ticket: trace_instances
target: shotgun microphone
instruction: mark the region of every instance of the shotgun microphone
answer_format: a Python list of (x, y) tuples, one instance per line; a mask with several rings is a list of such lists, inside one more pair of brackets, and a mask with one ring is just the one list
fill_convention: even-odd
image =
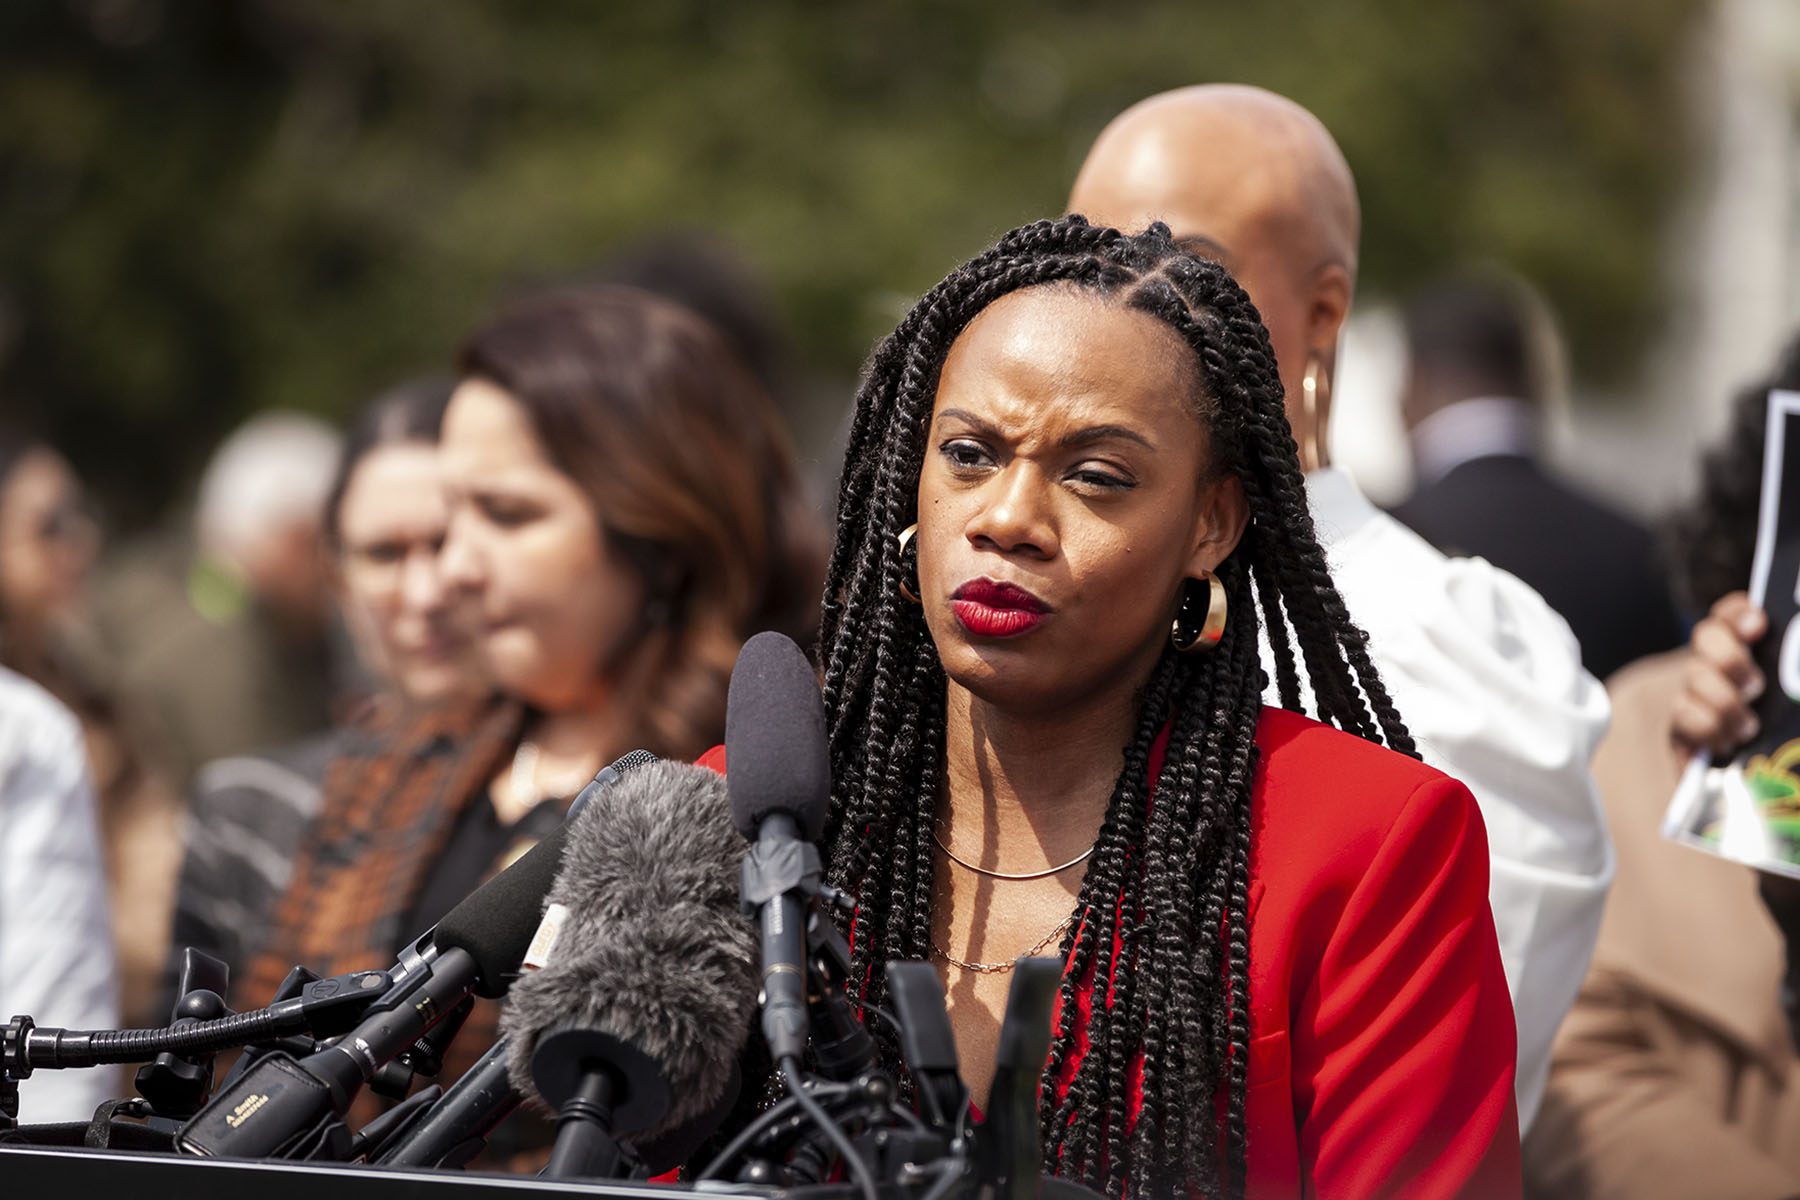
[(750, 638), (741, 649), (729, 686), (726, 724), (727, 778), (733, 824), (752, 845), (743, 867), (742, 903), (760, 921), (763, 1031), (776, 1062), (800, 1061), (807, 1041), (807, 923), (810, 896), (817, 893), (822, 868), (815, 843), (824, 829), (830, 794), (829, 757), (822, 698), (813, 669), (798, 645), (779, 633), (765, 632)]

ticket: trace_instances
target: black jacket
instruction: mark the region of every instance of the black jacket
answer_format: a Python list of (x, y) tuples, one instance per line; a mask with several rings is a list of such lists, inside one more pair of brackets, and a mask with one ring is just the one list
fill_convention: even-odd
[(1581, 647), (1583, 666), (1602, 680), (1629, 661), (1682, 644), (1686, 637), (1653, 536), (1646, 528), (1551, 477), (1537, 463), (1522, 455), (1498, 454), (1465, 461), (1394, 509), (1395, 516), (1446, 553), (1481, 557), (1530, 584), (1569, 623)]

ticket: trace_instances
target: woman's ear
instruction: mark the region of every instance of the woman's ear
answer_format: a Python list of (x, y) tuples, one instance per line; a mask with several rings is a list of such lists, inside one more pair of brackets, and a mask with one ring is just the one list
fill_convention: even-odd
[(1249, 521), (1248, 506), (1241, 481), (1233, 471), (1219, 471), (1205, 486), (1195, 524), (1193, 546), (1186, 574), (1197, 577), (1200, 572), (1213, 572), (1238, 544)]

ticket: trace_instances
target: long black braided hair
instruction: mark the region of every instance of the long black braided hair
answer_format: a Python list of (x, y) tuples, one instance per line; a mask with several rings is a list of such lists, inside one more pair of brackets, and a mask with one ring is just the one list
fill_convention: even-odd
[[(1266, 678), (1259, 665), (1258, 628), (1266, 628), (1281, 704), (1300, 711), (1303, 677), (1322, 721), (1412, 754), (1412, 743), (1329, 576), (1313, 530), (1270, 341), (1249, 298), (1220, 266), (1180, 250), (1160, 223), (1133, 237), (1071, 217), (1016, 229), (930, 290), (876, 350), (859, 391), (840, 490), (836, 541), (828, 573), (821, 642), (835, 796), (827, 843), (831, 879), (857, 896), (853, 964), (872, 1004), (882, 1001), (884, 961), (928, 956), (933, 880), (931, 840), (944, 748), (946, 679), (919, 607), (904, 598), (897, 533), (912, 523), (939, 373), (953, 342), (974, 316), (1002, 295), (1043, 284), (1079, 288), (1165, 320), (1194, 351), (1216, 468), (1233, 470), (1244, 487), (1252, 522), (1219, 572), (1231, 614), (1216, 650), (1193, 657), (1166, 650), (1142, 692), (1141, 710), (1079, 896), (1081, 919), (1065, 937), (1062, 1015), (1041, 1091), (1044, 1166), (1118, 1198), (1241, 1192), (1247, 1151), (1245, 1096), (1249, 1018), (1247, 901), (1254, 735)], [(1054, 1084), (1070, 1054), (1082, 980), (1114, 980), (1111, 1005), (1093, 1005), (1088, 1047), (1063, 1096)], [(1150, 748), (1166, 725), (1170, 736), (1151, 806)], [(1142, 1051), (1142, 1113), (1130, 1122), (1129, 1071)], [(881, 1047), (888, 1066), (899, 1065), (891, 1037)]]

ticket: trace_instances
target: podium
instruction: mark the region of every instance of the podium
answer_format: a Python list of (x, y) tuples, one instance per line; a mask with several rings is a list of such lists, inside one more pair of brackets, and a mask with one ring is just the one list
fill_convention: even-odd
[[(751, 1185), (708, 1183), (694, 1187), (630, 1181), (576, 1181), (459, 1171), (424, 1171), (348, 1165), (216, 1159), (125, 1151), (12, 1145), (0, 1146), (0, 1179), (8, 1196), (154, 1196), (185, 1200), (317, 1200), (324, 1193), (336, 1200), (541, 1200), (554, 1196), (576, 1196), (623, 1200), (670, 1200), (699, 1195), (777, 1200), (788, 1193)], [(812, 1198), (838, 1189), (810, 1188)]]

